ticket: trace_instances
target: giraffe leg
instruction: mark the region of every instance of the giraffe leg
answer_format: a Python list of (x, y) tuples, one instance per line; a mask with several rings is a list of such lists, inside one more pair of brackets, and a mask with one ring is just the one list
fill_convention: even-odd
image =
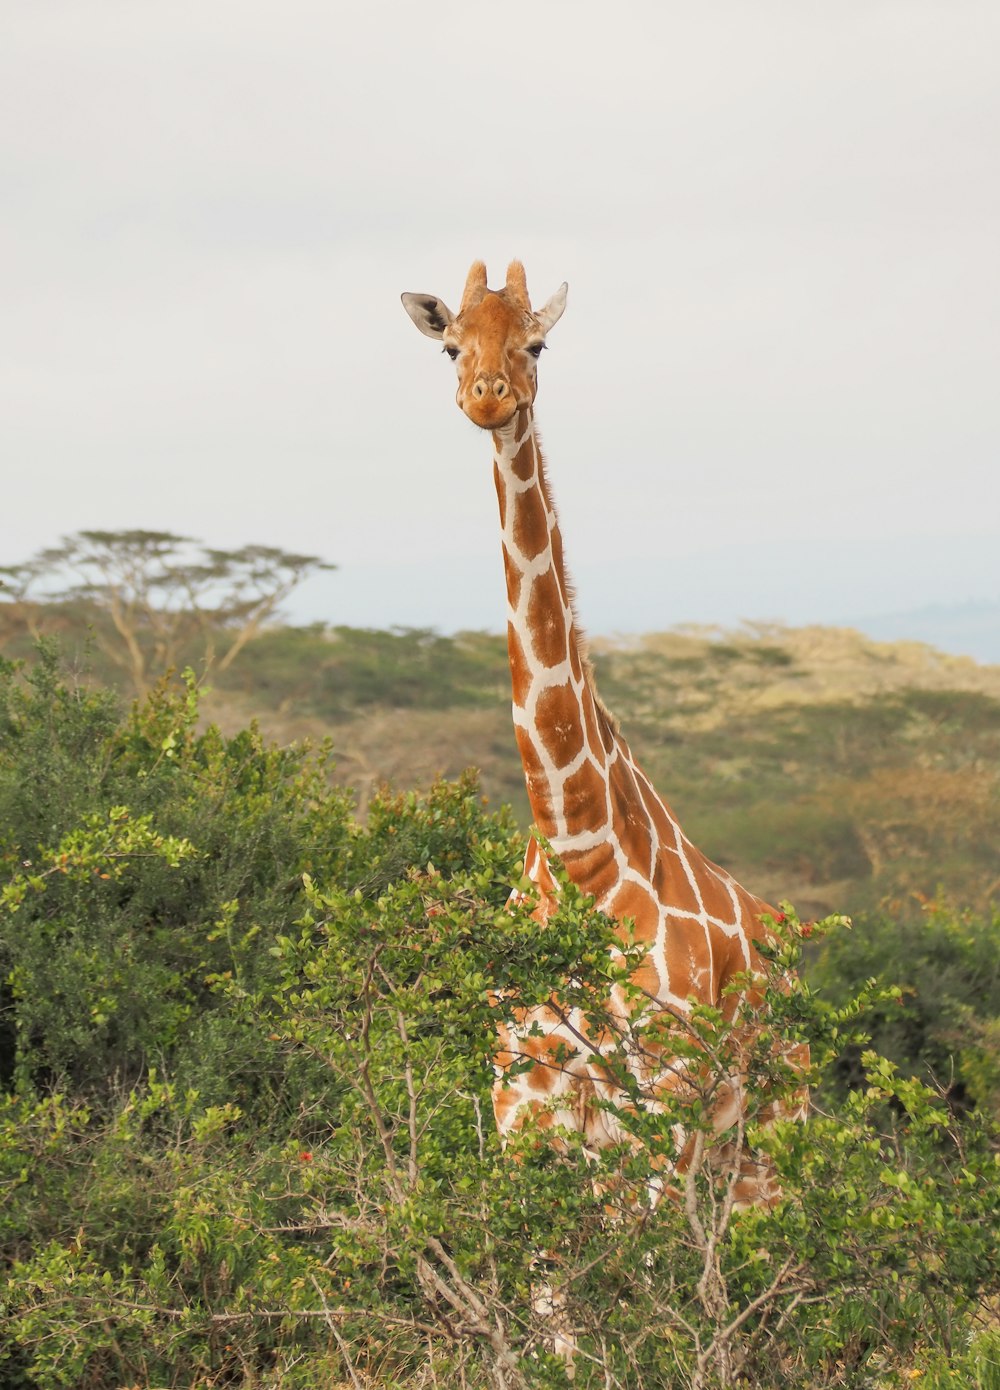
[[(577, 1349), (577, 1340), (568, 1314), (565, 1288), (554, 1273), (549, 1273), (543, 1278), (533, 1281), (531, 1289), (532, 1310), (545, 1324), (553, 1354), (563, 1360), (567, 1379), (573, 1381), (575, 1377), (575, 1361)], [(551, 1254), (535, 1260), (536, 1269), (544, 1263), (552, 1263)]]
[[(531, 1262), (530, 1300), (532, 1311), (544, 1326), (546, 1342), (550, 1350), (564, 1361), (568, 1381), (574, 1380), (577, 1343), (568, 1310), (566, 1293), (557, 1273), (558, 1260), (555, 1250), (537, 1251)], [(512, 1126), (500, 1136), (504, 1145), (508, 1136), (533, 1121), (546, 1130), (553, 1122), (561, 1124), (572, 1116), (569, 1111), (560, 1112), (544, 1108), (537, 1099), (529, 1097), (514, 1105)], [(495, 1106), (499, 1091), (501, 1106), (510, 1106), (511, 1099), (499, 1081), (494, 1089)], [(561, 1140), (555, 1137), (549, 1141), (555, 1149), (565, 1147)]]
[[(530, 1126), (545, 1135), (545, 1142), (558, 1152), (565, 1153), (570, 1149), (560, 1131), (584, 1135), (583, 1158), (593, 1159), (597, 1146), (591, 1131), (594, 1115), (595, 1082), (584, 1063), (574, 1056), (581, 1041), (566, 1031), (560, 1033), (561, 1015), (544, 1007), (526, 1012), (510, 1025), (502, 1024), (499, 1029), (500, 1050), (495, 1057), (497, 1077), (493, 1089), (493, 1107), (502, 1144), (506, 1145), (512, 1136)], [(567, 1380), (574, 1380), (578, 1341), (569, 1310), (565, 1284), (560, 1277), (558, 1249), (542, 1247), (533, 1257), (530, 1297), (532, 1311), (544, 1327), (545, 1344), (564, 1364)], [(512, 1062), (527, 1055), (535, 1061), (532, 1069), (507, 1080), (507, 1070)]]

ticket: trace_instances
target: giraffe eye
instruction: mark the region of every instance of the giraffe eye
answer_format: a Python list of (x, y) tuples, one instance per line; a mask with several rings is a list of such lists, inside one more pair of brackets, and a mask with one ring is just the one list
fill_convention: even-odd
[(459, 349), (456, 347), (451, 345), (447, 345), (442, 349), (449, 357), (452, 361), (456, 360), (459, 354)]
[(536, 359), (540, 356), (541, 351), (545, 348), (545, 342), (538, 342), (526, 345), (526, 351)]

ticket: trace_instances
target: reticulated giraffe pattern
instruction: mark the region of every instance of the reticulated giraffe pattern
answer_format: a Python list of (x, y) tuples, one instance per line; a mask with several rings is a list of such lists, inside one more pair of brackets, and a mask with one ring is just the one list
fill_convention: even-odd
[[(760, 963), (753, 941), (765, 935), (760, 916), (773, 910), (695, 848), (634, 758), (621, 732), (596, 692), (567, 577), (562, 540), (533, 417), (538, 357), (566, 302), (565, 284), (539, 311), (531, 310), (522, 266), (512, 263), (504, 290), (488, 291), (485, 268), (479, 261), (471, 269), (457, 316), (433, 295), (403, 295), (404, 306), (423, 333), (440, 340), (458, 369), (458, 403), (471, 421), (492, 434), (507, 597), (508, 641), (515, 729), (535, 825), (573, 880), (607, 916), (634, 924), (634, 939), (647, 949), (632, 982), (650, 1009), (683, 1018), (693, 1000), (721, 1006), (730, 1017), (738, 1002), (725, 986)], [(623, 1138), (610, 1112), (596, 1101), (616, 1098), (607, 1075), (587, 1061), (583, 1024), (553, 1005), (531, 1011), (501, 1033), (494, 1107), (500, 1135), (507, 1135), (530, 1115), (542, 1126), (563, 1126), (583, 1133), (587, 1146), (598, 1149)], [(540, 893), (536, 914), (543, 919), (550, 912), (557, 886), (539, 839), (531, 838), (524, 868)], [(733, 1123), (740, 1088), (735, 1083), (716, 1121), (720, 1130)], [(538, 1064), (514, 1078), (505, 1074), (513, 1057), (528, 1053)], [(745, 1173), (743, 1201), (759, 1196), (751, 1163)], [(666, 1061), (652, 1085), (672, 1085), (677, 1073)], [(635, 1010), (622, 996), (607, 1002), (624, 1020)]]

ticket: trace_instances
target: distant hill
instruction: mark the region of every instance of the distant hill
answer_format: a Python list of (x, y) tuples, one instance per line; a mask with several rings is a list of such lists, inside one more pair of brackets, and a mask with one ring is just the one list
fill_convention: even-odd
[[(889, 907), (896, 915), (916, 914), (940, 889), (958, 906), (982, 907), (1000, 894), (1000, 667), (943, 652), (918, 641), (881, 642), (849, 629), (754, 624), (734, 631), (702, 626), (592, 643), (600, 692), (620, 718), (628, 741), (696, 844), (771, 902), (788, 897), (804, 915)], [(504, 638), (484, 632), (443, 635), (431, 630), (273, 626), (244, 648), (228, 670), (211, 669), (203, 711), (232, 734), (253, 720), (277, 743), (331, 740), (336, 779), (354, 788), (361, 816), (380, 782), (406, 791), (475, 766), (489, 800), (510, 803), (525, 826), (530, 816), (510, 716), (510, 682)], [(120, 677), (107, 653), (113, 633), (108, 616), (93, 606), (32, 609), (32, 625), (55, 637), (76, 677), (112, 685)], [(31, 641), (24, 630), (7, 638), (6, 654), (31, 659)], [(181, 653), (180, 664), (203, 670), (205, 645)], [(207, 635), (220, 657), (233, 636), (222, 629)]]
[(849, 625), (879, 641), (917, 640), (950, 653), (968, 655), (983, 663), (1000, 663), (1000, 602), (971, 601), (960, 605), (933, 605), (908, 611), (850, 619)]
[[(851, 630), (757, 625), (732, 633), (704, 627), (592, 644), (598, 683), (633, 747), (693, 840), (749, 886), (772, 900), (789, 897), (805, 915), (890, 905), (895, 912), (915, 911), (941, 888), (960, 904), (980, 905), (1000, 894), (1000, 668), (933, 650), (920, 642), (880, 643)], [(475, 765), (491, 800), (510, 802), (525, 825), (530, 817), (510, 719), (510, 691), (504, 639), (484, 632), (445, 636), (424, 630), (284, 629), (267, 634), (247, 650), (210, 699), (210, 715), (234, 730), (252, 714), (279, 741), (330, 736), (340, 779), (356, 787), (362, 812), (373, 787), (385, 779), (402, 790)]]

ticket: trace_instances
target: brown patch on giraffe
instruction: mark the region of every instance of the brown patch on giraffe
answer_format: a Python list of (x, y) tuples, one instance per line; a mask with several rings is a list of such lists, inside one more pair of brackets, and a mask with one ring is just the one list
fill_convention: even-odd
[(563, 1021), (558, 1011), (544, 1006), (534, 1017), (544, 1021), (544, 1026), (550, 1030), (545, 1037), (527, 1037), (520, 1040), (522, 1056), (533, 1058), (535, 1064), (526, 1075), (530, 1087), (537, 1091), (552, 1092), (560, 1089), (560, 1083), (573, 1063), (578, 1044), (576, 1040), (563, 1036), (560, 1031)]
[(676, 909), (693, 914), (698, 914), (701, 910), (701, 904), (676, 851), (661, 846), (654, 867), (652, 885), (659, 901)]
[(732, 923), (738, 914), (731, 894), (712, 866), (692, 848), (690, 852), (692, 858), (705, 911), (709, 916), (726, 923)]
[(782, 914), (770, 904), (752, 894), (737, 883), (733, 883), (738, 903), (741, 919), (748, 930), (748, 935), (751, 940), (769, 940), (773, 938), (773, 931), (761, 921), (762, 914), (769, 914), (778, 920), (782, 920)]
[[(713, 998), (718, 999), (724, 980), (747, 969), (742, 947), (742, 938), (737, 938), (709, 922), (708, 929), (712, 953), (711, 974), (707, 988), (711, 989)], [(739, 996), (733, 995), (737, 1008), (740, 1002)], [(725, 1009), (727, 1001), (723, 1001), (722, 1007)]]
[(570, 667), (573, 678), (576, 683), (580, 683), (583, 678), (583, 666), (580, 655), (578, 642), (571, 637), (569, 643), (569, 651)]
[(531, 488), (516, 496), (513, 523), (513, 538), (516, 545), (526, 559), (530, 561), (549, 545), (549, 533), (547, 515), (541, 495), (537, 488)]
[[(652, 832), (641, 801), (637, 794), (626, 798), (624, 802), (616, 799), (612, 784), (612, 828), (629, 864), (644, 876), (650, 875), (653, 846)], [(622, 764), (616, 763), (612, 768), (612, 776)], [(634, 787), (634, 780), (630, 776), (627, 781)]]
[[(558, 888), (546, 855), (532, 835), (529, 839), (525, 860), (525, 872), (529, 874), (539, 891), (543, 896), (538, 909), (545, 909), (540, 921), (546, 920), (551, 911), (555, 907), (558, 894)], [(538, 910), (534, 915), (538, 916)]]
[(521, 481), (526, 481), (532, 477), (535, 469), (535, 457), (534, 442), (530, 433), (515, 456), (511, 463), (511, 469), (515, 477)]
[(536, 706), (536, 724), (546, 750), (557, 767), (564, 767), (574, 759), (583, 748), (584, 737), (578, 698), (570, 685), (566, 683), (545, 689), (538, 698)]
[(634, 922), (636, 938), (641, 941), (649, 941), (655, 937), (659, 923), (659, 914), (658, 905), (647, 890), (634, 882), (629, 881), (622, 884), (617, 890), (607, 910), (610, 915), (618, 919), (630, 918)]
[(510, 557), (507, 547), (503, 545), (503, 575), (506, 581), (506, 592), (511, 607), (515, 610), (520, 600), (520, 570)]
[(536, 1058), (535, 1065), (525, 1074), (528, 1087), (535, 1092), (549, 1093), (554, 1090), (557, 1077), (557, 1073), (540, 1058)]
[(516, 1109), (521, 1098), (515, 1085), (506, 1086), (498, 1082), (493, 1086), (492, 1099), (493, 1109), (498, 1129), (502, 1133), (506, 1127), (511, 1115)]
[[(521, 726), (515, 726), (515, 734), (529, 791), (533, 796), (542, 795), (548, 796), (548, 778), (530, 735)], [(538, 821), (538, 808), (533, 807)], [(539, 826), (546, 832), (539, 819)]]
[[(617, 733), (610, 717), (602, 705), (598, 701), (598, 723), (602, 745), (606, 754), (610, 754), (615, 749), (617, 738)], [(591, 679), (588, 672), (588, 679)]]
[(597, 831), (607, 822), (607, 810), (604, 775), (588, 760), (564, 782), (563, 797), (563, 808), (568, 835), (572, 836), (587, 831)]
[[(658, 846), (652, 874), (652, 887), (659, 902), (682, 911), (697, 914), (702, 911), (702, 904), (676, 847), (679, 836), (682, 844), (686, 844), (667, 806), (643, 777), (634, 774), (642, 805), (648, 814)], [(689, 862), (691, 873), (697, 875), (704, 862), (703, 856), (689, 846)]]
[(530, 685), (530, 673), (520, 640), (516, 630), (512, 624), (508, 623), (508, 651), (511, 676), (513, 701), (519, 708), (523, 709)]
[(560, 599), (558, 586), (554, 572), (551, 567), (534, 579), (527, 606), (527, 623), (534, 655), (545, 667), (552, 667), (564, 661), (568, 655), (568, 636), (566, 616)]
[(661, 846), (675, 847), (678, 834), (678, 827), (666, 804), (642, 777), (637, 777), (637, 782), (640, 795), (655, 830)]
[(607, 753), (599, 731), (600, 712), (593, 700), (584, 695), (583, 702), (588, 748), (600, 767), (604, 767), (606, 763)]
[(608, 771), (612, 823), (612, 828), (629, 863), (645, 876), (650, 872), (652, 841), (647, 815), (643, 806), (636, 777), (627, 763), (619, 757), (610, 764)]
[(631, 981), (643, 994), (650, 1001), (662, 1001), (666, 982), (661, 979), (659, 970), (648, 956), (631, 976)]
[(684, 1000), (692, 993), (702, 997), (702, 991), (698, 982), (698, 972), (711, 964), (704, 930), (699, 924), (684, 920), (667, 918), (664, 957), (667, 970), (669, 990), (676, 996)]
[[(740, 894), (740, 931), (736, 935), (711, 927), (713, 933), (718, 931), (722, 941), (716, 950), (717, 969), (720, 989), (734, 977), (747, 971), (760, 971), (763, 967), (763, 962), (754, 942), (768, 939), (768, 935), (760, 921), (759, 914), (762, 905), (747, 896), (745, 904)], [(747, 992), (747, 999), (755, 1006), (761, 1002), (760, 992), (751, 987)], [(739, 995), (730, 998), (738, 1004)], [(724, 1008), (728, 1009), (728, 1001)]]
[(494, 462), (494, 483), (498, 498), (501, 533), (505, 530), (506, 524), (507, 498), (507, 487), (498, 465)]
[(605, 842), (585, 851), (567, 851), (562, 856), (564, 866), (571, 879), (585, 892), (591, 894), (600, 902), (609, 894), (619, 880), (619, 869), (610, 843)]

